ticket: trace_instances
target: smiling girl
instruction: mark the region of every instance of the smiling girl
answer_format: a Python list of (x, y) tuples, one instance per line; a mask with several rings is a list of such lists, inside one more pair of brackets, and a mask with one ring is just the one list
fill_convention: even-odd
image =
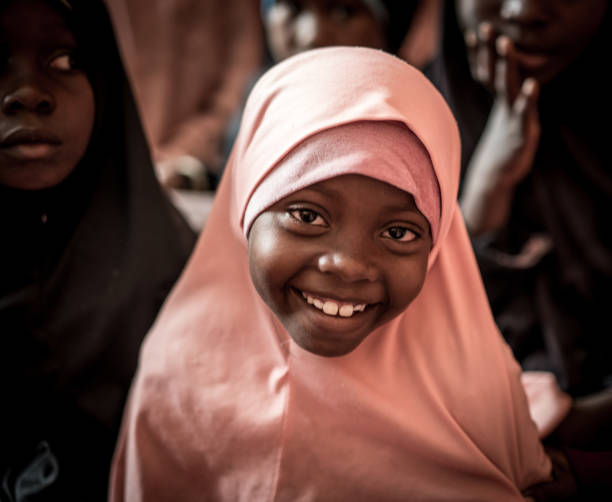
[(241, 128), (210, 217), (192, 259), (145, 342), (115, 457), (111, 498), (115, 501), (163, 500), (200, 501), (386, 501), (429, 500), (522, 501), (521, 490), (548, 478), (552, 466), (539, 441), (520, 383), (520, 370), (494, 325), (456, 200), (459, 172), (459, 136), (453, 117), (440, 95), (416, 69), (379, 50), (341, 47), (312, 50), (284, 61), (262, 77), (249, 98)]

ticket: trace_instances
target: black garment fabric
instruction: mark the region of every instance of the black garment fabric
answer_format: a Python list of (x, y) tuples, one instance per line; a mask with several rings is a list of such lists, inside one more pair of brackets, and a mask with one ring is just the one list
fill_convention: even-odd
[[(576, 397), (595, 392), (612, 385), (612, 333), (609, 328), (609, 309), (612, 287), (612, 233), (609, 219), (612, 214), (612, 158), (606, 125), (611, 113), (611, 77), (604, 67), (610, 42), (611, 13), (609, 7), (600, 30), (585, 52), (561, 74), (541, 88), (539, 106), (542, 134), (531, 173), (518, 186), (512, 208), (510, 220), (504, 229), (492, 235), (476, 238), (473, 242), (487, 291), (497, 323), (525, 369), (554, 371), (563, 389)], [(456, 117), (462, 137), (462, 161), (465, 169), (483, 130), (493, 102), (491, 95), (471, 77), (463, 37), (458, 25), (452, 2), (445, 2), (442, 53), (425, 71), (448, 101)], [(552, 249), (537, 262), (526, 267), (509, 266), (499, 255), (517, 256), (527, 241), (537, 235), (550, 240)]]
[(95, 0), (70, 0), (70, 10), (59, 0), (52, 3), (65, 11), (80, 46), (79, 58), (93, 87), (96, 103), (96, 122), (85, 157), (65, 181), (50, 189), (31, 192), (0, 187), (0, 501), (106, 501), (109, 470), (125, 400), (136, 366), (140, 344), (181, 271), (195, 242), (195, 235), (168, 200), (157, 182), (135, 103), (121, 63), (110, 21), (103, 4)]
[(415, 12), (421, 0), (380, 0), (385, 7), (388, 13), (388, 22), (386, 30), (387, 36), (389, 42), (388, 51), (394, 54), (398, 52), (409, 30)]
[[(612, 214), (612, 158), (607, 124), (611, 115), (611, 80), (604, 63), (610, 43), (612, 12), (608, 6), (603, 24), (586, 51), (554, 80), (542, 86), (538, 105), (542, 132), (534, 164), (528, 176), (517, 188), (508, 224), (500, 231), (472, 240), (496, 322), (524, 369), (553, 371), (562, 388), (576, 398), (612, 388), (612, 332), (609, 327), (610, 303), (612, 296), (612, 233), (609, 219)], [(457, 120), (462, 138), (462, 163), (464, 171), (482, 133), (493, 103), (493, 97), (471, 77), (464, 43), (452, 2), (445, 2), (442, 48), (440, 54), (425, 71), (447, 100)], [(584, 446), (591, 451), (574, 451), (568, 456), (579, 487), (579, 500), (608, 500), (612, 494), (612, 462), (607, 441)], [(518, 267), (509, 258), (518, 256), (527, 242), (535, 237), (546, 239), (551, 245), (549, 251), (533, 263)], [(610, 429), (600, 434), (609, 436)]]

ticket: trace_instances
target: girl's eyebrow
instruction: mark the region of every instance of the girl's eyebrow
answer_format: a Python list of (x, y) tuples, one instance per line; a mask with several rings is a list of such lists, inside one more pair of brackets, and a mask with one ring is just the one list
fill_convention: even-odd
[[(382, 206), (382, 210), (387, 213), (394, 213), (403, 212), (416, 213), (425, 218), (417, 207), (412, 194), (405, 192), (404, 195), (404, 203), (395, 203), (395, 201), (390, 202)], [(303, 189), (299, 192), (315, 192), (330, 200), (337, 200), (343, 192), (340, 188), (340, 190), (328, 187), (313, 185)]]
[(73, 38), (68, 38), (66, 37), (60, 38), (49, 37), (41, 40), (43, 47), (58, 49), (66, 49), (70, 50), (77, 49), (78, 45), (77, 41)]
[(399, 205), (391, 204), (383, 206), (381, 209), (383, 213), (392, 217), (401, 217), (401, 214), (417, 215), (425, 220), (427, 220), (423, 214), (418, 208), (415, 203), (407, 201), (406, 205)]
[(421, 214), (421, 213), (413, 202), (407, 201), (405, 205), (400, 205), (390, 204), (383, 207), (383, 210), (387, 212), (404, 212), (417, 213)]
[(341, 192), (332, 188), (327, 188), (316, 185), (312, 185), (314, 186), (309, 186), (299, 191), (302, 192), (315, 192), (329, 199), (336, 199), (340, 196)]
[(76, 44), (76, 37), (65, 21), (53, 18), (47, 20), (45, 24), (41, 28), (42, 34), (41, 39), (50, 42), (58, 42), (62, 44)]

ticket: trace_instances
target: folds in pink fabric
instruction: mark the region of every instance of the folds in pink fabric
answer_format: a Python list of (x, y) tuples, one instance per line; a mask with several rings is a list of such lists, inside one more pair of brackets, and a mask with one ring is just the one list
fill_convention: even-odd
[[(459, 174), (459, 135), (447, 104), (421, 73), (400, 60), (380, 51), (358, 48), (325, 48), (300, 54), (276, 66), (261, 78), (249, 98), (238, 137), (207, 224), (192, 257), (143, 346), (116, 453), (111, 484), (112, 501), (444, 501), (522, 501), (520, 490), (548, 478), (551, 465), (538, 439), (538, 431), (530, 417), (518, 367), (494, 324), (456, 200)], [(310, 139), (346, 125), (363, 122), (403, 123), (424, 145), (437, 179), (439, 219), (423, 290), (404, 312), (372, 333), (352, 353), (331, 359), (300, 350), (256, 293), (249, 274), (247, 241), (242, 227), (248, 203), (282, 160)]]

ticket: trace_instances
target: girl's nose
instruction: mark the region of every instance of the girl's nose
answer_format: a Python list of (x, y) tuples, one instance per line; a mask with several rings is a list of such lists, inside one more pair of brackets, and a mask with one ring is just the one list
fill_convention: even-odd
[(12, 90), (8, 91), (2, 98), (2, 111), (7, 115), (13, 115), (22, 112), (27, 112), (46, 115), (52, 113), (55, 108), (55, 100), (52, 94), (47, 92), (35, 83), (25, 82), (18, 85)]
[(321, 272), (334, 274), (341, 278), (344, 282), (371, 281), (376, 281), (380, 276), (378, 268), (375, 264), (368, 260), (364, 254), (356, 254), (350, 253), (340, 250), (335, 250), (320, 255), (318, 259), (318, 267)]

